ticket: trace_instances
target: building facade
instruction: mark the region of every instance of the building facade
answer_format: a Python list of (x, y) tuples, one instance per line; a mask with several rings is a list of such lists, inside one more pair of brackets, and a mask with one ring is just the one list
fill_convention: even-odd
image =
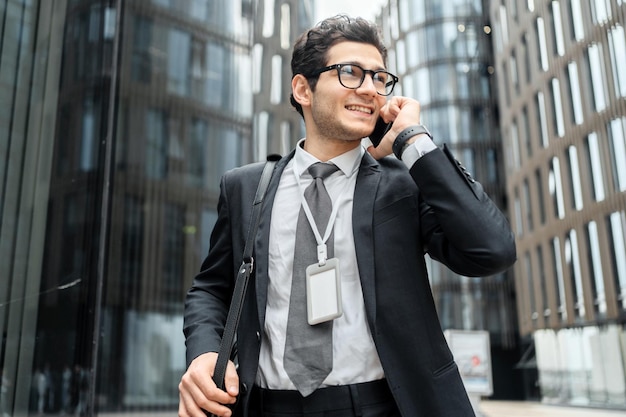
[[(395, 94), (410, 96), (420, 100), (421, 120), (429, 129), (438, 145), (446, 144), (456, 156), (483, 185), (486, 191), (506, 214), (508, 209), (503, 161), (503, 146), (499, 126), (491, 31), (488, 2), (479, 0), (390, 0), (378, 18), (390, 48), (390, 68), (400, 77), (400, 85)], [(514, 280), (511, 271), (488, 277), (472, 278), (457, 275), (436, 262), (429, 262), (432, 288), (442, 326), (446, 330), (489, 330), (493, 375), (494, 398), (523, 398), (533, 395), (523, 390), (524, 371), (514, 368), (522, 353), (517, 327)]]
[(498, 82), (500, 121), (505, 150), (506, 190), (510, 202), (512, 225), (517, 236), (518, 260), (515, 269), (520, 334), (534, 342), (534, 353), (529, 353), (527, 362), (538, 369), (542, 400), (579, 405), (626, 408), (626, 334), (624, 330), (626, 319), (626, 70), (626, 40), (625, 36), (626, 4), (623, 0), (585, 0), (519, 1), (500, 0), (491, 2), (490, 11), (495, 30), (495, 71)]
[[(255, 145), (255, 106), (264, 108), (266, 75), (276, 68), (258, 68), (285, 55), (300, 28), (311, 24), (311, 4), (307, 2), (176, 0), (0, 0), (0, 101), (4, 110), (0, 119), (0, 355), (1, 382), (0, 416), (45, 413), (93, 415), (106, 411), (176, 410), (178, 402), (178, 383), (185, 367), (182, 313), (184, 296), (208, 249), (210, 231), (215, 220), (220, 176), (228, 169), (265, 157), (266, 152), (281, 152), (275, 145)], [(286, 79), (283, 86), (272, 85), (272, 103), (288, 100), (288, 65), (270, 81)], [(292, 117), (290, 135), (299, 133), (293, 114), (265, 111), (280, 128), (263, 135), (271, 138)], [(256, 46), (271, 42), (280, 32), (279, 50)], [(254, 24), (258, 11), (267, 15), (263, 26)]]

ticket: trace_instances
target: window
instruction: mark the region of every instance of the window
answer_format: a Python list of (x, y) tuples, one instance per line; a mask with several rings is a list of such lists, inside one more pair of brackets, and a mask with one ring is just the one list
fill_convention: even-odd
[(546, 220), (545, 206), (543, 186), (543, 181), (541, 172), (538, 168), (535, 172), (535, 181), (537, 189), (536, 195), (538, 199), (539, 212), (540, 220), (541, 224), (545, 224)]
[(520, 87), (517, 66), (517, 61), (516, 56), (514, 51), (510, 56), (509, 63), (511, 75), (511, 82), (515, 91), (516, 95), (518, 95), (520, 91)]
[(613, 176), (615, 189), (617, 191), (626, 191), (626, 117), (611, 120), (608, 131), (609, 131), (609, 142), (611, 151)]
[(589, 169), (590, 173), (591, 171), (593, 191), (593, 198), (597, 201), (603, 201), (605, 197), (605, 190), (602, 160), (599, 147), (597, 134), (593, 132), (588, 135), (586, 143)]
[[(578, 74), (578, 70), (576, 62), (573, 61), (568, 64), (569, 91), (570, 95), (571, 105), (572, 114), (574, 122), (578, 125), (582, 124), (584, 118), (583, 114), (582, 105), (582, 99), (580, 93), (580, 86)], [(626, 56), (624, 61), (626, 63)]]
[(510, 152), (512, 152), (511, 159), (512, 157), (512, 164), (515, 168), (519, 168), (521, 166), (520, 147), (519, 140), (517, 123), (514, 121), (511, 126), (510, 130), (511, 136), (511, 143)]
[(145, 156), (145, 173), (148, 178), (159, 179), (165, 178), (167, 174), (168, 164), (168, 126), (167, 115), (163, 110), (151, 109), (146, 112), (144, 130), (146, 133)]
[(522, 236), (524, 231), (523, 230), (523, 223), (522, 218), (523, 220), (522, 206), (519, 194), (518, 188), (516, 188), (515, 191), (514, 205), (515, 215), (515, 221), (517, 236)]
[(528, 110), (525, 105), (522, 110), (521, 116), (522, 120), (521, 122), (523, 131), (524, 148), (525, 156), (527, 157), (532, 156), (532, 150), (531, 135), (528, 114)]
[(584, 28), (583, 17), (581, 6), (581, 0), (570, 0), (572, 26), (573, 30), (573, 38), (577, 41), (583, 41), (585, 36)]
[(270, 102), (275, 105), (281, 103), (282, 93), (282, 57), (279, 55), (272, 56), (271, 64), (272, 68), (271, 72), (270, 91)]
[(526, 84), (531, 83), (531, 60), (528, 45), (528, 35), (524, 34), (521, 39), (520, 48), (521, 51), (520, 54), (522, 56), (523, 62), (524, 73), (522, 76)]
[(563, 29), (561, 17), (561, 10), (559, 1), (552, 1), (551, 5), (552, 7), (552, 14), (554, 34), (554, 43), (555, 51), (559, 56), (563, 56), (565, 53), (565, 48), (563, 34)]
[(613, 271), (615, 277), (617, 294), (624, 310), (626, 310), (626, 257), (622, 254), (626, 253), (626, 213), (623, 211), (609, 214), (607, 223), (609, 237), (610, 235), (613, 249), (611, 252)]
[(608, 41), (612, 67), (615, 90), (616, 97), (626, 97), (626, 72), (623, 67), (622, 67), (626, 61), (626, 47), (625, 32), (623, 26), (618, 24), (608, 32)]
[(534, 292), (533, 277), (532, 265), (531, 260), (530, 253), (526, 252), (524, 256), (524, 265), (526, 272), (527, 289), (528, 293), (530, 318), (534, 323), (538, 317), (536, 301)]
[(608, 21), (611, 17), (611, 11), (610, 0), (591, 0), (592, 19), (595, 24), (602, 24)]
[(99, 106), (99, 103), (94, 103), (94, 97), (89, 97), (84, 100), (81, 128), (80, 169), (82, 171), (89, 171), (94, 170), (97, 166), (97, 162), (98, 152), (96, 127), (97, 119), (97, 115), (101, 112), (95, 111), (94, 106)]
[(549, 182), (549, 190), (552, 197), (553, 203), (553, 209), (555, 214), (559, 219), (563, 219), (565, 217), (565, 213), (563, 201), (563, 194), (559, 160), (557, 157), (553, 157), (550, 165)]
[(587, 234), (588, 260), (590, 267), (590, 270), (594, 294), (594, 304), (597, 313), (603, 316), (606, 314), (607, 306), (604, 281), (604, 276), (602, 268), (601, 257), (597, 225), (595, 221), (592, 221), (587, 224)]
[(579, 166), (578, 161), (578, 154), (577, 150), (575, 146), (568, 146), (568, 157), (570, 172), (569, 171), (570, 176), (569, 181), (571, 185), (572, 203), (572, 208), (579, 211), (583, 209), (583, 202), (581, 184), (581, 178)]
[(559, 137), (563, 137), (565, 134), (565, 128), (563, 116), (563, 108), (561, 98), (561, 94), (560, 83), (558, 78), (553, 78), (551, 82), (552, 88), (552, 100), (554, 117), (553, 121), (556, 132)]
[(530, 190), (529, 183), (526, 178), (523, 183), (523, 196), (525, 204), (526, 219), (528, 231), (532, 231), (534, 227), (533, 222), (533, 216), (531, 196)]
[(567, 313), (565, 292), (562, 262), (560, 241), (558, 237), (554, 237), (552, 241), (553, 257), (553, 271), (557, 286), (557, 297), (558, 313), (560, 318), (563, 322), (567, 320)]
[(291, 12), (289, 4), (285, 3), (281, 5), (280, 32), (280, 45), (283, 50), (289, 50), (291, 46), (291, 26), (290, 22)]
[(199, 187), (203, 186), (205, 178), (207, 157), (206, 150), (206, 145), (208, 138), (208, 123), (200, 119), (194, 119), (189, 130), (189, 136), (187, 142), (188, 149), (186, 161), (187, 163), (187, 181), (189, 185)]
[(227, 93), (225, 90), (229, 83), (228, 75), (231, 69), (229, 61), (230, 57), (224, 47), (214, 42), (209, 42), (206, 46), (206, 56), (207, 68), (205, 78), (205, 83), (203, 99), (204, 103), (215, 108), (222, 108), (226, 109), (227, 100), (225, 96)]
[(589, 72), (591, 79), (592, 92), (594, 100), (595, 110), (600, 111), (604, 110), (607, 106), (605, 76), (605, 72), (603, 68), (603, 54), (601, 45), (597, 44), (593, 44), (589, 46), (587, 55), (588, 57)]
[(546, 111), (544, 94), (541, 91), (537, 93), (536, 100), (537, 104), (536, 108), (537, 112), (537, 121), (540, 128), (541, 139), (541, 143), (544, 148), (547, 148), (549, 145), (549, 137), (548, 132)]
[(540, 302), (543, 309), (543, 313), (546, 320), (546, 324), (549, 324), (549, 317), (551, 313), (548, 303), (547, 288), (546, 289), (547, 281), (546, 283), (545, 265), (542, 247), (537, 245), (536, 251), (538, 267), (539, 276), (538, 281), (541, 287), (541, 298)]
[(549, 68), (547, 47), (546, 38), (545, 27), (543, 18), (539, 17), (536, 22), (537, 28), (539, 58), (538, 61), (540, 63), (540, 67), (543, 71), (547, 71)]
[(168, 35), (167, 60), (168, 64), (167, 81), (167, 92), (185, 96), (189, 95), (191, 74), (190, 66), (191, 52), (191, 37), (189, 33), (176, 29), (170, 29)]
[(565, 242), (565, 259), (569, 269), (572, 286), (574, 290), (574, 309), (578, 318), (584, 318), (585, 314), (585, 309), (583, 288), (580, 263), (577, 235), (576, 231), (572, 229), (569, 232)]
[(135, 16), (134, 21), (133, 40), (132, 42), (133, 46), (131, 62), (131, 79), (136, 82), (151, 83), (151, 76), (153, 69), (152, 54), (150, 50), (152, 46), (152, 31), (153, 25), (152, 21), (144, 17), (139, 16)]

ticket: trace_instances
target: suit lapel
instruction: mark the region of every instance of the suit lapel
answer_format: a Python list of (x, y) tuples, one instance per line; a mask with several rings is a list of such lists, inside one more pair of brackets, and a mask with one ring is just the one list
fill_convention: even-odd
[(279, 160), (274, 170), (261, 211), (261, 218), (255, 244), (256, 277), (255, 281), (257, 300), (259, 322), (262, 328), (264, 325), (267, 296), (268, 281), (269, 253), (269, 239), (271, 215), (275, 197), (282, 174), (287, 164), (295, 154), (295, 151), (292, 152)]
[[(374, 203), (381, 173), (378, 163), (366, 152), (362, 159), (357, 177), (354, 195), (353, 213), (352, 218), (356, 254), (364, 300), (369, 323), (372, 328), (374, 326), (376, 314), (375, 272), (374, 274), (375, 261), (374, 246), (372, 231)], [(291, 152), (277, 163), (269, 185), (261, 213), (261, 219), (255, 245), (256, 277), (255, 281), (259, 321), (260, 325), (264, 325), (268, 283), (268, 259), (270, 224), (272, 210), (276, 194), (282, 173), (295, 152)]]
[(373, 236), (373, 220), (374, 204), (381, 175), (379, 164), (366, 152), (362, 159), (357, 177), (354, 195), (353, 213), (352, 217), (354, 238), (357, 261), (367, 316), (372, 329), (374, 325), (376, 314), (375, 269), (375, 258)]

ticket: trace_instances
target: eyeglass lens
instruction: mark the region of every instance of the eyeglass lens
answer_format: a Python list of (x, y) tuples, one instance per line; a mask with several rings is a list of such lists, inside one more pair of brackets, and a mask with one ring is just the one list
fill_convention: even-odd
[(393, 77), (391, 74), (385, 71), (368, 71), (356, 65), (349, 64), (345, 64), (337, 67), (340, 82), (344, 87), (354, 89), (359, 88), (363, 83), (366, 73), (370, 73), (377, 92), (382, 95), (390, 95), (395, 84)]

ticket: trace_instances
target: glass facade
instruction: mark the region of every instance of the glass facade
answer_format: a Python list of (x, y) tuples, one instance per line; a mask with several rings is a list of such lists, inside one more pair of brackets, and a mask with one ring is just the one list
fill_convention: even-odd
[[(395, 94), (413, 97), (420, 101), (422, 121), (432, 133), (438, 145), (446, 144), (465, 167), (481, 182), (492, 199), (507, 213), (501, 137), (495, 96), (496, 80), (494, 73), (492, 49), (492, 34), (486, 2), (479, 0), (394, 0), (389, 2), (380, 19), (385, 37), (390, 45), (390, 69), (401, 78)], [(519, 398), (524, 395), (519, 375), (513, 368), (520, 355), (516, 322), (515, 288), (512, 274), (506, 273), (475, 279), (457, 275), (433, 261), (429, 263), (433, 293), (443, 329), (474, 330), (488, 330), (491, 336), (491, 355), (494, 365), (494, 398)], [(519, 73), (513, 73), (508, 81), (519, 85)], [(527, 119), (519, 119), (518, 124), (529, 124)], [(511, 56), (511, 64), (520, 60)]]
[[(519, 254), (526, 260), (515, 265), (518, 294), (519, 325), (522, 336), (534, 342), (541, 393), (543, 401), (626, 409), (625, 341), (626, 307), (625, 275), (626, 233), (626, 92), (624, 87), (626, 3), (622, 0), (563, 0), (514, 2), (502, 0), (491, 2), (490, 11), (499, 42), (495, 43), (496, 73), (501, 81), (499, 85), (500, 122), (504, 138), (508, 194), (520, 198), (512, 213)], [(526, 108), (536, 121), (525, 130), (519, 122)], [(513, 79), (518, 71), (529, 72), (518, 87), (503, 80)], [(524, 64), (510, 59), (521, 54), (529, 57)], [(531, 44), (535, 52), (527, 53)]]
[(0, 101), (3, 107), (0, 122), (0, 366), (2, 381), (0, 415), (33, 415), (41, 412), (91, 415), (108, 411), (174, 410), (178, 403), (178, 382), (185, 368), (182, 311), (184, 295), (208, 248), (209, 233), (215, 220), (220, 176), (226, 170), (253, 160), (252, 23), (254, 3), (250, 0), (219, 2), (202, 0), (0, 0)]

